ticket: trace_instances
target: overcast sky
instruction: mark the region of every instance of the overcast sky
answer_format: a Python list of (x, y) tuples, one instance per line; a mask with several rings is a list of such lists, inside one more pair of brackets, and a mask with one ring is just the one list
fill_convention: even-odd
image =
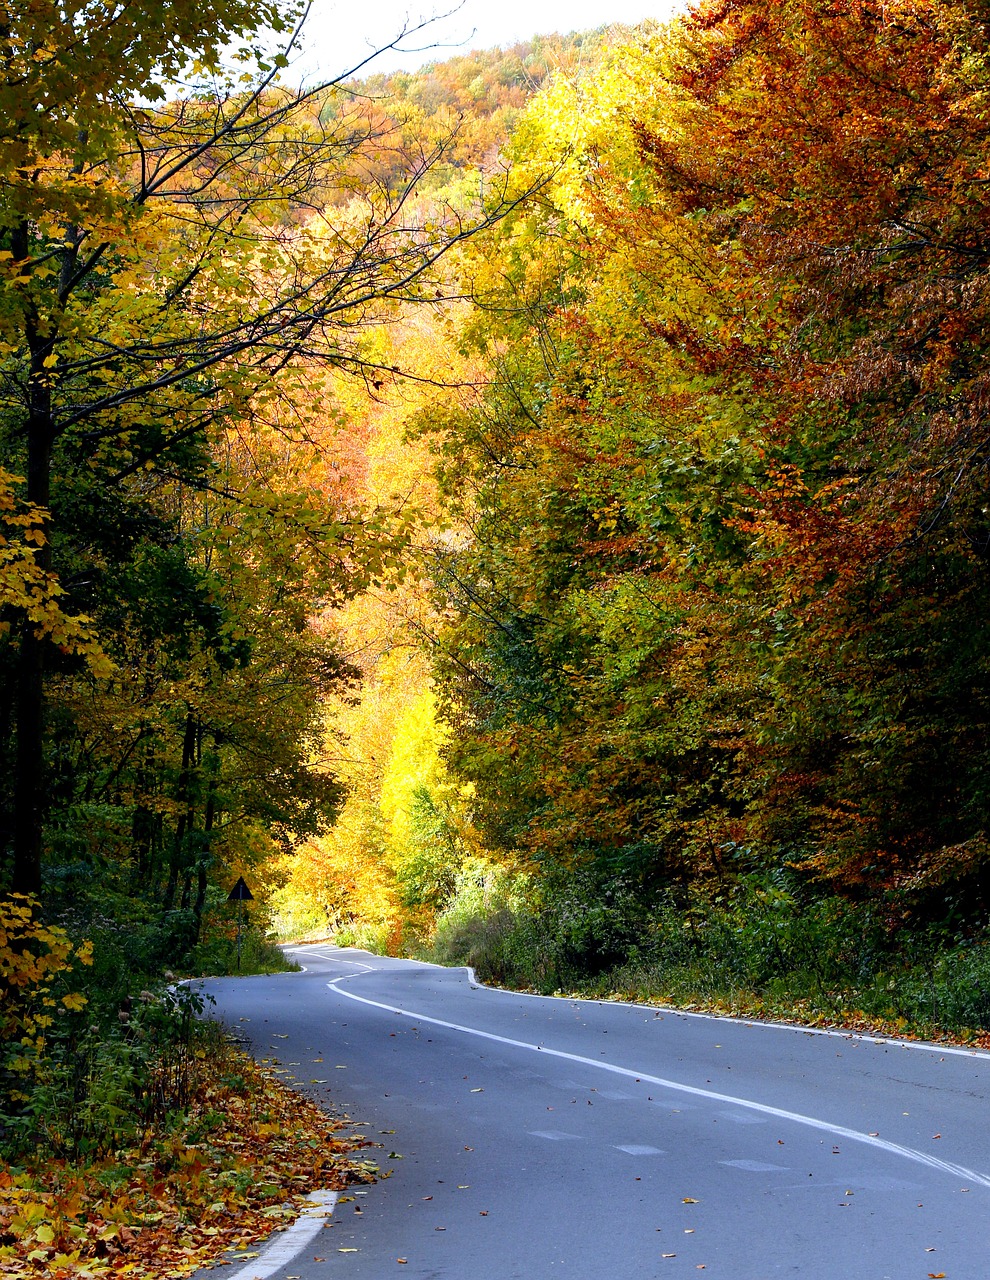
[[(425, 30), (403, 41), (404, 52), (388, 51), (367, 68), (366, 74), (374, 70), (413, 69), (427, 61), (440, 61), (469, 50), (509, 45), (541, 34), (592, 29), (611, 22), (632, 24), (647, 18), (665, 19), (684, 6), (683, 0), (465, 0), (459, 9), (447, 17), (442, 17)], [(303, 53), (285, 79), (330, 78), (356, 65), (374, 49), (390, 43), (402, 29), (435, 14), (449, 13), (453, 6), (413, 0), (359, 0), (315, 0), (306, 29)]]

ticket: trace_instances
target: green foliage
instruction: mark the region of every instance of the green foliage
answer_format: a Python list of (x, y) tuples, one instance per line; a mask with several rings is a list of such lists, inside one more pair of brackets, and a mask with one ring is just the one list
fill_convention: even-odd
[(837, 897), (814, 898), (759, 875), (743, 877), (728, 898), (646, 905), (620, 886), (605, 895), (586, 877), (544, 895), (539, 905), (519, 899), (482, 901), (468, 890), (443, 916), (427, 957), (449, 965), (470, 964), (481, 980), (550, 994), (571, 992), (589, 997), (633, 999), (747, 1015), (770, 1016), (865, 1027), (871, 1025), (924, 1036), (971, 1035), (986, 1026), (990, 1015), (990, 938), (951, 943), (942, 934), (891, 933), (883, 910)]
[[(152, 979), (139, 990), (140, 972), (121, 966), (121, 954), (89, 941), (72, 948), (66, 930), (25, 919), (16, 903), (7, 906), (4, 952), (13, 963), (5, 964), (5, 1055), (2, 1078), (4, 1119), (0, 1142), (9, 1158), (35, 1148), (74, 1162), (100, 1158), (139, 1140), (142, 1134), (188, 1105), (203, 1033), (198, 1020), (205, 1002), (194, 988)], [(69, 992), (56, 1001), (49, 975), (59, 973), (63, 986), (74, 955), (94, 964), (86, 995)], [(28, 962), (29, 947), (41, 953)]]
[(195, 1051), (191, 1014), (202, 1011), (203, 1000), (180, 988), (179, 994), (143, 992), (135, 1001), (123, 1001), (114, 1024), (109, 1009), (91, 1009), (85, 1025), (53, 1038), (42, 1071), (14, 1130), (22, 1142), (36, 1143), (58, 1157), (76, 1161), (101, 1158), (137, 1140), (145, 1129), (188, 1103)]
[[(474, 788), (474, 824), (488, 848), (535, 868), (540, 909), (460, 919), (451, 954), (487, 955), (488, 970), (548, 990), (623, 966), (677, 987), (787, 994), (832, 1008), (852, 990), (880, 1016), (922, 1018), (911, 983), (943, 953), (954, 958), (938, 983), (953, 1026), (965, 1022), (954, 966), (980, 962), (988, 901), (986, 709), (989, 701), (987, 466), (974, 440), (988, 373), (980, 270), (964, 245), (984, 244), (988, 227), (977, 175), (988, 127), (972, 96), (987, 67), (968, 55), (983, 39), (972, 13), (954, 0), (872, 9), (804, 0), (707, 8), (603, 50), (586, 77), (549, 82), (519, 118), (511, 145), (519, 168), (547, 162), (553, 178), (464, 257), (465, 290), (474, 301), (455, 338), (483, 372), (474, 391), (421, 411), (418, 426), (433, 440), (440, 488), (457, 535), (438, 539), (433, 558), (436, 610), (443, 624), (433, 656), (450, 773)], [(888, 965), (896, 971), (895, 1000), (870, 995)]]
[(529, 900), (532, 890), (531, 877), (476, 856), (464, 861), (456, 875), (451, 898), (437, 920), (435, 931), (426, 945), (420, 944), (418, 955), (438, 963), (450, 965), (467, 964), (477, 969), (484, 980), (519, 982), (520, 968), (500, 952), (503, 947), (511, 947), (520, 966), (525, 949), (515, 935), (517, 925), (530, 919)]
[(89, 998), (80, 991), (79, 967), (92, 964), (92, 944), (86, 940), (75, 945), (66, 930), (40, 920), (36, 901), (21, 895), (14, 895), (0, 902), (0, 1093), (16, 1106), (29, 1102), (46, 1067), (53, 1039), (58, 1037), (61, 1023), (69, 1023), (86, 1008)]
[(194, 971), (200, 975), (264, 974), (300, 971), (300, 966), (293, 961), (288, 960), (278, 945), (255, 925), (249, 924), (243, 928), (239, 950), (236, 936), (212, 937), (201, 943), (193, 950), (191, 959)]
[[(200, 1020), (206, 1004), (194, 984), (179, 983), (165, 967), (170, 956), (191, 945), (196, 926), (191, 910), (144, 920), (134, 901), (89, 893), (57, 925), (42, 922), (36, 902), (14, 898), (0, 905), (0, 1146), (10, 1159), (32, 1150), (77, 1163), (112, 1156), (119, 1147), (137, 1144), (184, 1112), (201, 1077), (215, 1031)], [(243, 937), (241, 972), (275, 972), (296, 968), (250, 924)], [(235, 972), (235, 941), (221, 940), (191, 948), (188, 960), (202, 971)]]
[(614, 968), (639, 949), (648, 919), (628, 884), (616, 879), (605, 880), (591, 869), (577, 875), (540, 880), (538, 906), (534, 904), (532, 879), (475, 858), (461, 869), (452, 901), (440, 918), (427, 954), (446, 963), (467, 963), (477, 968), (483, 980), (505, 981), (554, 991)]

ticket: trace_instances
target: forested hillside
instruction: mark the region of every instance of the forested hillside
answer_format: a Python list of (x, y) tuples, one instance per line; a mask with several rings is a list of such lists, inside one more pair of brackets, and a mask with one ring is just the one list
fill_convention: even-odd
[[(0, 33), (0, 627), (0, 841), (6, 894), (0, 946), (5, 1087), (29, 1130), (33, 1091), (56, 1059), (85, 1093), (90, 1031), (165, 972), (233, 968), (238, 910), (226, 898), (239, 876), (251, 887), (245, 966), (274, 961), (263, 935), (322, 936), (479, 966), (482, 975), (546, 990), (598, 990), (978, 1034), (990, 1025), (988, 705), (987, 184), (987, 8), (960, 0), (711, 0), (669, 25), (562, 36), (296, 92), (253, 46), (261, 26), (291, 31), (294, 14), (230, 1), (211, 14), (131, 0), (118, 22), (93, 5), (86, 32), (57, 4), (23, 10)], [(239, 42), (256, 78), (223, 67)]]

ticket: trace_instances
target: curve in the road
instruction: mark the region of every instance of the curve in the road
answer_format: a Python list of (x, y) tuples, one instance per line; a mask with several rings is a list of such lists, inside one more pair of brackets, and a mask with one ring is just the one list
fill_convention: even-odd
[(483, 1039), (600, 1069), (606, 1072), (682, 1093), (729, 1104), (792, 1122), (875, 1148), (975, 1184), (990, 1188), (990, 1175), (933, 1156), (919, 1150), (888, 1141), (875, 1135), (838, 1125), (822, 1119), (733, 1095), (689, 1085), (629, 1068), (542, 1045), (503, 1036), (477, 1028), (439, 1019), (355, 994), (342, 988), (340, 984), (362, 975), (350, 973), (326, 984), (345, 998), (405, 1017)]

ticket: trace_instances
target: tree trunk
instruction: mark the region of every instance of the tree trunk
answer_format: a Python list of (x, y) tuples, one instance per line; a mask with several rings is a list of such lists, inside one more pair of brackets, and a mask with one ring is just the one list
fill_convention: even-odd
[(185, 803), (185, 810), (180, 814), (172, 847), (168, 879), (163, 906), (166, 911), (172, 911), (182, 868), (184, 847), (186, 834), (193, 829), (194, 821), (193, 781), (192, 776), (196, 761), (197, 723), (190, 711), (186, 719), (182, 751), (182, 769), (180, 774), (177, 799)]
[[(45, 665), (48, 640), (36, 634), (36, 625), (25, 618), (20, 630), (18, 685), (15, 708), (17, 745), (14, 770), (15, 793), (12, 889), (16, 892), (40, 896), (46, 787), (44, 772)], [(30, 370), (27, 387), (28, 413), (26, 428), (27, 458), (27, 500), (45, 512), (38, 526), (44, 539), (36, 553), (37, 562), (45, 571), (51, 571), (52, 557), (47, 514), (50, 503), (51, 469), (55, 430), (48, 370), (44, 363), (53, 349), (52, 337), (40, 333), (34, 315), (26, 316), (25, 334), (30, 353)], [(24, 223), (11, 234), (14, 260), (28, 257), (29, 231)]]
[(200, 941), (202, 926), (202, 919), (208, 883), (207, 867), (210, 856), (209, 852), (216, 811), (215, 806), (215, 773), (210, 779), (204, 819), (204, 848), (198, 861), (197, 874), (197, 892), (193, 908), (195, 920), (195, 942)]

